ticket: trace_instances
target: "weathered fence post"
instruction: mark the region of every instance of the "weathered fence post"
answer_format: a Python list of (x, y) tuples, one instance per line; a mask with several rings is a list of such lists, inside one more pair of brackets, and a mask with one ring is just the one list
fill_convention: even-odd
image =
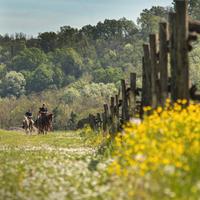
[(140, 114), (140, 119), (144, 118), (143, 117), (144, 112), (143, 109), (145, 107), (145, 103), (147, 107), (148, 102), (148, 98), (147, 95), (148, 95), (146, 91), (147, 87), (148, 83), (147, 85), (147, 81), (146, 72), (145, 65), (144, 56), (142, 59), (142, 95), (141, 99)]
[(129, 115), (128, 104), (128, 100), (126, 91), (126, 87), (125, 80), (122, 79), (121, 81), (122, 93), (122, 121), (123, 123), (128, 121), (129, 119)]
[(119, 96), (117, 95), (115, 95), (115, 100), (116, 104), (115, 107), (115, 111), (116, 125), (117, 130), (119, 130), (120, 126), (120, 119), (119, 106), (120, 108), (119, 101)]
[(102, 124), (102, 121), (100, 113), (97, 113), (97, 124), (98, 128), (101, 128)]
[(177, 48), (175, 40), (176, 42), (176, 13), (172, 12), (170, 12), (169, 15), (169, 31), (170, 39), (169, 37), (170, 54), (170, 66), (171, 66), (170, 70), (171, 76), (170, 83), (170, 87), (171, 97), (172, 101), (175, 101), (176, 97), (176, 90), (175, 86), (176, 86), (175, 82), (176, 78), (177, 61), (176, 56)]
[(130, 84), (129, 99), (129, 117), (134, 117), (135, 115), (136, 99), (136, 92), (135, 94), (136, 90), (136, 73), (131, 73), (130, 76)]
[(163, 106), (165, 105), (166, 100), (168, 96), (168, 52), (167, 31), (167, 23), (163, 23), (165, 22), (159, 24), (159, 41), (160, 39), (159, 46), (159, 59), (160, 77), (160, 92), (161, 98), (159, 103)]
[(176, 56), (177, 64), (176, 74), (174, 82), (175, 86), (174, 87), (176, 95), (172, 97), (173, 99), (171, 100), (175, 101), (179, 99), (186, 99), (189, 103), (189, 65), (188, 50), (188, 46), (187, 39), (188, 41), (189, 32), (188, 9), (188, 1), (186, 0), (177, 0), (175, 1), (176, 7), (176, 40), (175, 40), (177, 48)]
[(107, 133), (109, 125), (109, 121), (108, 110), (108, 105), (106, 104), (104, 104), (104, 108), (103, 119), (103, 129), (104, 133)]
[(158, 72), (159, 74), (157, 59), (157, 38), (155, 34), (150, 34), (149, 38), (150, 46), (150, 50), (151, 66), (151, 80), (152, 86), (151, 84), (152, 100), (152, 108), (156, 108), (158, 104), (159, 87)]
[(115, 114), (118, 120), (119, 118), (119, 96), (117, 95), (115, 95), (115, 100), (116, 104), (115, 109)]
[(143, 77), (142, 94), (142, 107), (149, 106), (153, 105), (152, 104), (152, 83), (151, 70), (151, 66), (150, 51), (149, 46), (148, 44), (144, 44), (143, 47), (144, 54), (143, 67)]
[(116, 131), (116, 127), (115, 112), (115, 107), (114, 103), (115, 99), (114, 97), (111, 97), (110, 112), (111, 126), (111, 132), (113, 135)]

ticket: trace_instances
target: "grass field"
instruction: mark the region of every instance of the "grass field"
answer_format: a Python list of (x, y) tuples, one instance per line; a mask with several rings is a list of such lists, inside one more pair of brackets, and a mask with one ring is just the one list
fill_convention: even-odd
[(85, 144), (84, 138), (75, 132), (57, 132), (46, 135), (35, 135), (29, 136), (19, 132), (10, 132), (0, 130), (0, 199), (5, 200), (10, 199), (15, 200), (32, 199), (30, 200), (47, 199), (98, 199), (104, 199), (109, 190), (109, 186), (106, 176), (104, 176), (105, 163), (98, 163), (94, 154), (96, 150)]
[(25, 135), (25, 133), (0, 131), (0, 200), (41, 200), (45, 199), (60, 200), (148, 200), (200, 200), (200, 104), (192, 104), (188, 107), (182, 108), (184, 101), (171, 107), (170, 104), (164, 109), (160, 108), (154, 111), (152, 115), (146, 116), (141, 124), (128, 123), (124, 128), (123, 133), (119, 133), (113, 141), (110, 136), (104, 137), (88, 128), (83, 129), (78, 132), (56, 132), (45, 135)]

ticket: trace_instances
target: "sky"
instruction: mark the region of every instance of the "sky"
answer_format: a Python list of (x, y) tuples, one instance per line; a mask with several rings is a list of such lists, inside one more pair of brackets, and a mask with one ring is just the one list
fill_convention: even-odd
[(39, 32), (52, 31), (58, 31), (61, 26), (69, 25), (73, 27), (80, 28), (85, 25), (90, 24), (94, 25), (100, 21), (104, 21), (104, 19), (119, 19), (125, 17), (136, 22), (137, 18), (143, 9), (148, 8), (154, 5), (158, 6), (167, 6), (171, 5), (172, 0), (0, 0), (0, 34), (2, 35), (6, 33), (12, 34), (18, 32), (22, 32), (30, 36), (36, 36)]

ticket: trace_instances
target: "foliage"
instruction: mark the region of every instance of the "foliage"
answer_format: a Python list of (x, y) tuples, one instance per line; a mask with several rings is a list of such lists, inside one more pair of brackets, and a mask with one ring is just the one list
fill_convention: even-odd
[[(57, 90), (47, 90), (39, 93), (33, 93), (26, 96), (21, 96), (18, 98), (13, 97), (11, 98), (0, 98), (0, 128), (21, 127), (22, 122), (23, 118), (25, 112), (30, 108), (33, 113), (33, 119), (37, 118), (39, 108), (44, 102), (47, 105), (49, 112), (53, 112), (54, 116), (54, 120), (53, 121), (54, 125), (54, 129), (64, 130), (65, 129), (71, 129), (72, 127), (70, 123), (72, 111), (76, 116), (76, 122), (80, 119), (88, 116), (88, 112), (94, 113), (98, 112), (102, 112), (102, 106), (104, 102), (109, 101), (111, 96), (116, 93), (117, 90), (114, 84), (99, 84), (95, 83), (89, 84), (88, 82), (80, 81), (72, 84), (68, 87)], [(38, 83), (34, 83), (35, 85)]]
[(26, 81), (22, 73), (18, 73), (15, 71), (10, 71), (9, 74), (8, 72), (4, 78), (2, 78), (2, 81), (0, 85), (1, 91), (1, 95), (4, 96), (14, 96), (18, 97), (23, 94), (25, 93), (25, 89)]
[(93, 72), (94, 82), (99, 83), (115, 83), (119, 81), (119, 80), (123, 78), (123, 73), (121, 69), (112, 67), (109, 67), (105, 69), (103, 68), (98, 69)]
[(52, 69), (52, 68), (45, 64), (41, 64), (34, 70), (29, 82), (28, 89), (30, 91), (34, 91), (39, 92), (43, 90), (48, 88), (49, 86), (53, 84), (53, 79), (54, 75), (56, 75)]
[(199, 14), (200, 6), (200, 0), (189, 0), (189, 4), (190, 12), (191, 16), (195, 19), (200, 20), (200, 12)]
[[(181, 108), (185, 106), (186, 100), (181, 100), (172, 107), (171, 107), (168, 101), (164, 110), (160, 107), (150, 116), (145, 117), (144, 121), (138, 125), (132, 123), (128, 124), (124, 127), (124, 132), (117, 137), (115, 141), (114, 154), (114, 160), (110, 166), (108, 171), (112, 174), (115, 174), (125, 180), (132, 183), (132, 193), (130, 190), (130, 198), (134, 198), (138, 199), (143, 194), (147, 200), (153, 196), (153, 199), (167, 199), (171, 198), (178, 199), (196, 199), (200, 196), (199, 183), (199, 164), (200, 148), (199, 144), (200, 140), (200, 120), (199, 115), (200, 109), (200, 105), (191, 104), (186, 108)], [(149, 111), (150, 108), (146, 107), (144, 111)], [(137, 183), (138, 180), (141, 184)]]
[(199, 80), (200, 74), (200, 64), (199, 66), (200, 60), (200, 42), (199, 40), (196, 44), (192, 44), (194, 45), (194, 49), (190, 54), (190, 64), (191, 62), (190, 69), (190, 78), (191, 84), (196, 84), (199, 89), (200, 87), (200, 78)]
[(50, 54), (50, 59), (54, 65), (59, 66), (60, 66), (63, 71), (68, 75), (72, 75), (76, 77), (79, 77), (81, 72), (82, 63), (83, 63), (81, 56), (72, 48), (67, 48), (62, 49), (56, 49), (55, 52)]
[(146, 37), (149, 35), (149, 34), (158, 32), (158, 25), (161, 20), (165, 20), (166, 21), (168, 13), (168, 12), (167, 8), (158, 6), (153, 6), (152, 8), (148, 10), (149, 9), (144, 9), (140, 15), (140, 16), (137, 21), (138, 23), (141, 27), (143, 36)]
[[(141, 65), (138, 55), (141, 56), (142, 48), (137, 48), (139, 39), (138, 35), (139, 31), (137, 25), (130, 20), (123, 18), (118, 20), (108, 20), (108, 19), (93, 26), (89, 25), (83, 27), (79, 30), (68, 26), (63, 26), (57, 33), (53, 32), (47, 32), (41, 33), (35, 38), (27, 38), (25, 34), (20, 33), (13, 36), (6, 35), (4, 36), (0, 36), (0, 41), (1, 45), (0, 50), (0, 60), (2, 64), (6, 65), (6, 73), (13, 70), (17, 72), (23, 73), (27, 83), (26, 91), (27, 93), (49, 89), (49, 87), (54, 88), (61, 88), (86, 76), (91, 76), (91, 81), (93, 78), (95, 82), (114, 83), (118, 80), (115, 79), (121, 78), (122, 71), (125, 72), (125, 76), (127, 76), (129, 71), (138, 71)], [(45, 84), (37, 90), (34, 84), (39, 80), (35, 74), (41, 73), (40, 78), (40, 84), (41, 82), (41, 76), (45, 78), (47, 74), (46, 70), (49, 70), (48, 76), (54, 71), (53, 78), (49, 81), (52, 83)], [(123, 49), (128, 44), (134, 44), (134, 47), (129, 49)], [(97, 73), (101, 71), (101, 78), (98, 78)], [(106, 75), (108, 76), (108, 80), (106, 80)], [(49, 67), (41, 67), (45, 65)]]
[(27, 70), (31, 71), (33, 70), (41, 64), (45, 63), (47, 62), (47, 58), (43, 51), (37, 48), (28, 48), (30, 49), (25, 49), (22, 51), (12, 59), (11, 66), (9, 67), (13, 70), (21, 71), (22, 70)]

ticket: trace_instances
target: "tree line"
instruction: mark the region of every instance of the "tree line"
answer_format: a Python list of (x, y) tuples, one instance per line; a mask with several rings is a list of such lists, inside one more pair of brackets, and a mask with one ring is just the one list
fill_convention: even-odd
[[(45, 92), (52, 91), (52, 94), (56, 91), (60, 91), (59, 99), (62, 99), (61, 104), (73, 105), (74, 110), (78, 111), (83, 118), (85, 110), (94, 110), (94, 114), (99, 108), (95, 103), (87, 104), (88, 108), (86, 108), (83, 101), (80, 100), (83, 95), (81, 87), (73, 87), (81, 84), (83, 79), (86, 86), (87, 96), (92, 96), (95, 91), (102, 91), (97, 88), (109, 88), (109, 84), (113, 83), (111, 91), (116, 91), (122, 78), (126, 79), (132, 71), (137, 74), (137, 85), (141, 87), (142, 65), (142, 44), (148, 41), (148, 34), (158, 32), (158, 22), (167, 20), (167, 14), (169, 10), (173, 10), (173, 3), (170, 7), (166, 7), (154, 6), (149, 9), (144, 9), (141, 13), (136, 23), (125, 18), (117, 20), (113, 19), (107, 19), (103, 22), (100, 22), (93, 26), (87, 25), (79, 29), (68, 26), (60, 27), (60, 30), (56, 32), (49, 32), (39, 33), (37, 37), (28, 37), (22, 33), (17, 33), (13, 35), (0, 35), (0, 98), (6, 98), (4, 97), (23, 99), (25, 94), (30, 100), (32, 96), (40, 94)], [(194, 50), (190, 55), (191, 76), (191, 81), (200, 87), (200, 43), (196, 42)], [(194, 19), (200, 19), (200, 0), (190, 0), (190, 13)], [(105, 94), (99, 94), (101, 97), (101, 102), (107, 98)], [(73, 101), (78, 99), (74, 105)], [(56, 105), (51, 107), (56, 109)], [(48, 96), (52, 98), (52, 95), (46, 95)], [(6, 102), (6, 99), (1, 102)], [(60, 114), (62, 109), (60, 108)]]

